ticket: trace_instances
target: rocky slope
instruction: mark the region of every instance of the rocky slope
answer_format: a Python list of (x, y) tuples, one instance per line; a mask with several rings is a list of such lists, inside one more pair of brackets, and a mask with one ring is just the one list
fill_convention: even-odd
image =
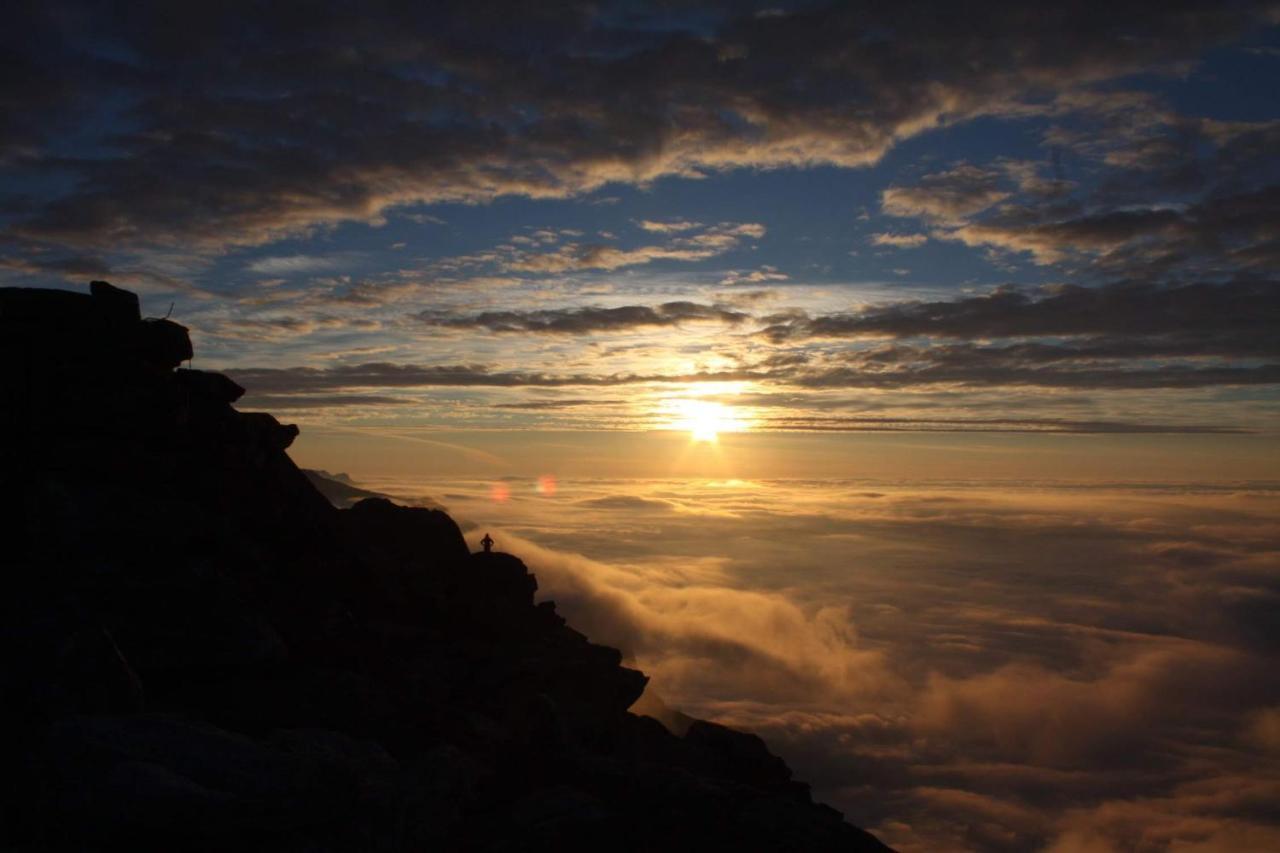
[(97, 281), (89, 293), (0, 288), (0, 431), (6, 593), (0, 606), (0, 751), (5, 789), (0, 797), (0, 848), (24, 850), (176, 850), (349, 851), (599, 849), (884, 850), (876, 840), (819, 804), (757, 737), (696, 720), (678, 737), (653, 719), (628, 712), (647, 679), (567, 625), (550, 602), (534, 603), (536, 580), (514, 555), (470, 555), (456, 524), (443, 512), (368, 498), (340, 510), (324, 498), (284, 453), (298, 431), (266, 414), (235, 411), (242, 389), (222, 375), (180, 368), (192, 354), (187, 330), (173, 322), (140, 318), (136, 296)]

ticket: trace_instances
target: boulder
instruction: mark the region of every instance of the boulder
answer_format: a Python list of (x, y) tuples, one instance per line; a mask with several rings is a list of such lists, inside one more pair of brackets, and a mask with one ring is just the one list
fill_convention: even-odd
[(73, 612), (43, 612), (10, 604), (0, 609), (0, 694), (5, 700), (0, 706), (0, 718), (49, 718), (70, 714), (140, 712), (144, 706), (143, 683), (107, 630), (97, 623), (88, 622)]
[(146, 679), (152, 674), (164, 674), (166, 679), (204, 677), (210, 672), (258, 671), (280, 666), (288, 660), (288, 648), (263, 610), (240, 595), (231, 581), (222, 578), (190, 576), (174, 570), (168, 576), (123, 578), (101, 593), (99, 605), (115, 639), (134, 668)]
[(373, 547), (385, 560), (411, 564), (447, 562), (452, 563), (466, 558), (469, 552), (459, 527), (447, 513), (434, 509), (400, 506), (385, 498), (375, 497), (358, 501), (342, 514), (342, 520), (349, 534)]
[(525, 612), (532, 606), (537, 587), (537, 580), (521, 560), (509, 554), (498, 552), (479, 552), (471, 555), (466, 570), (465, 582), (472, 591), (476, 600), (484, 602), (485, 606), (496, 610), (517, 609)]
[(424, 611), (443, 612), (465, 578), (460, 570), (467, 558), (468, 550), (458, 525), (444, 512), (432, 509), (398, 506), (387, 499), (378, 497), (360, 500), (348, 509), (338, 511), (339, 523), (347, 541), (365, 555), (367, 572), (363, 603), (372, 612), (397, 618), (420, 618)]
[(164, 716), (75, 716), (54, 724), (49, 734), (47, 771), (59, 828), (68, 841), (132, 845), (138, 849), (226, 849), (240, 839), (257, 845), (275, 834), (325, 827), (355, 809), (359, 791), (352, 774), (330, 762), (276, 748), (199, 722)]
[(72, 706), (82, 713), (120, 713), (141, 712), (144, 707), (144, 691), (142, 682), (106, 629), (99, 626), (86, 626), (69, 636), (60, 650), (58, 663), (60, 677)]
[(136, 326), (135, 339), (138, 353), (144, 362), (162, 369), (171, 370), (178, 367), (182, 362), (190, 360), (194, 354), (187, 327), (166, 319), (151, 318), (143, 321)]
[(706, 771), (757, 787), (766, 789), (787, 786), (790, 782), (792, 773), (783, 760), (769, 752), (762, 739), (753, 734), (739, 731), (711, 722), (695, 720), (688, 727), (683, 737), (684, 742), (695, 750), (702, 768)]
[(515, 802), (511, 810), (512, 821), (520, 835), (525, 838), (528, 849), (605, 849), (621, 841), (612, 830), (615, 815), (599, 798), (574, 786), (563, 784), (534, 790)]
[(291, 424), (283, 425), (275, 417), (267, 413), (250, 412), (240, 414), (240, 421), (251, 443), (272, 451), (282, 451), (288, 448), (299, 434), (298, 426)]
[(231, 404), (244, 395), (245, 389), (223, 374), (191, 369), (177, 369), (174, 375), (175, 380), (192, 395), (212, 401)]
[(114, 286), (104, 281), (91, 281), (90, 286), (90, 294), (99, 310), (115, 324), (125, 326), (136, 323), (141, 319), (139, 299), (134, 293)]

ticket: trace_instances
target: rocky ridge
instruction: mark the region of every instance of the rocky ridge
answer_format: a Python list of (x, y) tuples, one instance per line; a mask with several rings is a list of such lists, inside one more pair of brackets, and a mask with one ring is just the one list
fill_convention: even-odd
[(244, 390), (225, 376), (181, 367), (193, 355), (187, 329), (166, 319), (142, 319), (135, 294), (95, 281), (88, 293), (0, 288), (0, 399), (6, 592), (0, 612), (0, 750), (5, 788), (0, 803), (0, 848), (16, 850), (171, 850), (354, 851), (595, 849), (884, 850), (877, 840), (819, 804), (756, 736), (695, 720), (678, 737), (654, 719), (627, 711), (644, 692), (646, 677), (566, 624), (552, 602), (535, 603), (536, 579), (511, 554), (470, 554), (455, 522), (445, 512), (365, 497), (340, 510), (323, 497), (284, 452), (298, 432), (269, 415), (232, 408)]

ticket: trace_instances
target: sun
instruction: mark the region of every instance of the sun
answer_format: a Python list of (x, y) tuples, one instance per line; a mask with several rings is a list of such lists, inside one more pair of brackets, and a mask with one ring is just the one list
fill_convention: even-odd
[(729, 408), (720, 403), (689, 399), (681, 399), (673, 402), (674, 417), (671, 427), (678, 430), (687, 430), (694, 442), (716, 443), (720, 433), (738, 430), (742, 427)]

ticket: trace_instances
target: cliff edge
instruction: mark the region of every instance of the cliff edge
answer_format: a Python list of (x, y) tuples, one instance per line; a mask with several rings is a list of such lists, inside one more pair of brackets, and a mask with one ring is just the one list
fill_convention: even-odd
[(534, 603), (536, 579), (509, 554), (471, 554), (448, 514), (369, 497), (340, 510), (323, 497), (285, 453), (298, 429), (232, 406), (244, 390), (225, 376), (180, 367), (193, 354), (186, 328), (164, 319), (142, 319), (136, 295), (96, 281), (88, 293), (0, 288), (0, 431), (6, 596), (0, 604), (0, 750), (4, 787), (0, 805), (0, 847), (16, 850), (166, 850), (361, 851), (598, 849), (885, 850), (882, 844), (819, 804), (757, 737), (698, 720), (677, 737), (652, 718), (629, 713), (647, 678), (564, 623), (552, 602)]

